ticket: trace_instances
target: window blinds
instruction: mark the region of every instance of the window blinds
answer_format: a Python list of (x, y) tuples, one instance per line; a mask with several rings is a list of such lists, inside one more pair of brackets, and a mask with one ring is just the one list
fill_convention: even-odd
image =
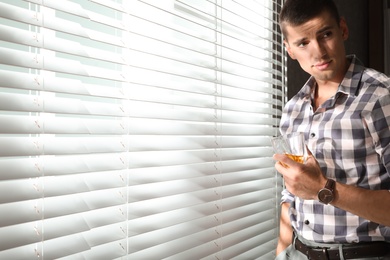
[(281, 181), (274, 170), (268, 138), (276, 133), (285, 91), (284, 55), (276, 20), (281, 1), (187, 0), (32, 0), (28, 1), (0, 0), (0, 259), (273, 259), (278, 223), (278, 198), (281, 188)]

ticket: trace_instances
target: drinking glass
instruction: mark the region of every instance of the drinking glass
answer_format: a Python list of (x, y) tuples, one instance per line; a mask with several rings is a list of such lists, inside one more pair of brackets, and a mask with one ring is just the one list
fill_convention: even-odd
[(280, 154), (285, 154), (293, 160), (300, 163), (305, 163), (306, 161), (307, 154), (305, 142), (304, 135), (303, 133), (298, 132), (286, 135), (271, 138), (271, 142), (275, 153)]

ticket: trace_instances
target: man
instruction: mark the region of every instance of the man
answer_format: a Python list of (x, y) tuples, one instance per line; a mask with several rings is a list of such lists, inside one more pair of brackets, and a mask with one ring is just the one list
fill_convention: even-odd
[(286, 0), (280, 15), (280, 24), (284, 37), (285, 47), (290, 57), (298, 61), (300, 65), (311, 77), (303, 87), (285, 106), (280, 125), (281, 134), (304, 132), (309, 155), (305, 164), (300, 164), (281, 154), (274, 155), (276, 169), (283, 176), (286, 188), (283, 192), (279, 240), (277, 250), (277, 259), (390, 259), (390, 206), (390, 78), (372, 69), (364, 68), (355, 56), (346, 56), (344, 44), (349, 34), (346, 22), (339, 14), (333, 0)]

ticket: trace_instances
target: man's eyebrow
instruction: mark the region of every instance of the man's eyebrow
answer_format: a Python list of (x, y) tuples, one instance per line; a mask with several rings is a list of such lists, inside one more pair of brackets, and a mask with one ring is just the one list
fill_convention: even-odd
[[(319, 34), (321, 34), (327, 31), (332, 29), (333, 28), (335, 27), (333, 26), (329, 26), (331, 25), (327, 26), (326, 26), (322, 28), (316, 32), (317, 36)], [(307, 40), (307, 37), (306, 37), (299, 39), (291, 43), (294, 45), (299, 45), (306, 40)]]
[(334, 28), (334, 26), (327, 26), (323, 28), (316, 32), (318, 33), (315, 34), (321, 34), (325, 32), (326, 31), (330, 30)]
[(307, 37), (305, 37), (300, 39), (299, 39), (293, 42), (292, 44), (297, 46), (298, 45), (299, 45), (307, 39)]

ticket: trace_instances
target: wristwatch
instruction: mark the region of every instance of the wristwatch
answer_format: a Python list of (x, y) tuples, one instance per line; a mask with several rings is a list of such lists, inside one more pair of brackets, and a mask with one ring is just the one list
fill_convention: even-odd
[(336, 182), (332, 179), (328, 179), (324, 188), (321, 189), (318, 193), (318, 197), (319, 201), (325, 204), (328, 204), (332, 202), (334, 198), (334, 191)]

